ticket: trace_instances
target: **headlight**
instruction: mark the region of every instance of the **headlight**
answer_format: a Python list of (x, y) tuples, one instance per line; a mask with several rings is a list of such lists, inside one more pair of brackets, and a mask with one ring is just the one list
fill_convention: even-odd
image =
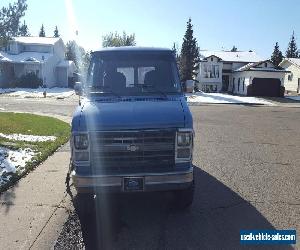
[(177, 132), (176, 144), (175, 151), (176, 149), (175, 158), (175, 162), (178, 163), (186, 162), (190, 162), (192, 161), (193, 143), (193, 130), (191, 129), (184, 129), (180, 130)]
[(75, 153), (75, 161), (88, 161), (89, 159), (89, 152), (85, 151), (78, 151), (76, 152)]
[(192, 140), (192, 133), (190, 132), (178, 132), (177, 135), (177, 145), (180, 146), (189, 146), (191, 144)]
[(88, 139), (88, 138), (87, 134), (81, 134), (79, 135), (75, 135), (74, 138), (74, 145), (76, 149), (82, 149), (80, 150), (87, 149), (89, 144)]

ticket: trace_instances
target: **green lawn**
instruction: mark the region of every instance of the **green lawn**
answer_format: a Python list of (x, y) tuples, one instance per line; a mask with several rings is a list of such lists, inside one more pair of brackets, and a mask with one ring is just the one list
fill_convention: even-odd
[(29, 148), (37, 152), (36, 156), (32, 160), (32, 161), (26, 164), (26, 170), (21, 173), (12, 174), (12, 177), (10, 182), (0, 188), (0, 192), (5, 189), (33, 168), (43, 161), (50, 155), (57, 150), (58, 147), (65, 143), (69, 140), (70, 132), (70, 126), (66, 123), (55, 118), (30, 114), (0, 112), (0, 133), (7, 134), (25, 134), (30, 135), (51, 136), (55, 136), (58, 138), (54, 141), (40, 142), (28, 142), (16, 141), (7, 139), (0, 137), (0, 147), (4, 147), (12, 149)]

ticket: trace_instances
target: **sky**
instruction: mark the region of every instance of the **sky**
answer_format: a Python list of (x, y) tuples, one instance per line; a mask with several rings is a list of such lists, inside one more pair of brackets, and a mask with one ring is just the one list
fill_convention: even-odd
[[(214, 50), (230, 50), (234, 44), (240, 50), (255, 50), (262, 58), (269, 58), (277, 41), (281, 50), (285, 52), (292, 33), (294, 31), (300, 49), (300, 0), (212, 0), (150, 0), (50, 0), (27, 0), (28, 8), (24, 18), (29, 28), (31, 35), (38, 35), (41, 25), (44, 24), (46, 36), (52, 36), (56, 24), (64, 42), (74, 39), (87, 50), (93, 50), (101, 47), (103, 36), (111, 32), (118, 32), (135, 33), (137, 45), (142, 46), (167, 47), (172, 48), (174, 41), (180, 50), (186, 27), (186, 23), (191, 17), (195, 36), (201, 49)], [(15, 0), (1, 0), (0, 7), (6, 6)]]

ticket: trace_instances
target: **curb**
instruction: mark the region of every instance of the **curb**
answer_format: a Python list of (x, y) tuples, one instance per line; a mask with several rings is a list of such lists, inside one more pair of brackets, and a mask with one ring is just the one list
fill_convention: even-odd
[(259, 107), (264, 106), (279, 106), (276, 104), (272, 103), (268, 104), (256, 103), (214, 103), (204, 102), (200, 103), (192, 102), (188, 102), (189, 107), (190, 106), (194, 106), (209, 105), (235, 105), (252, 106), (261, 106)]

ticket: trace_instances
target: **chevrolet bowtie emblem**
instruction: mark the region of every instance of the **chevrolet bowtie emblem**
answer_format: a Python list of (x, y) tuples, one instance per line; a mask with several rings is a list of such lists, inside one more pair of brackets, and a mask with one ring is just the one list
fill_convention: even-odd
[(134, 152), (138, 150), (140, 148), (138, 146), (134, 145), (128, 145), (127, 148), (128, 151)]

